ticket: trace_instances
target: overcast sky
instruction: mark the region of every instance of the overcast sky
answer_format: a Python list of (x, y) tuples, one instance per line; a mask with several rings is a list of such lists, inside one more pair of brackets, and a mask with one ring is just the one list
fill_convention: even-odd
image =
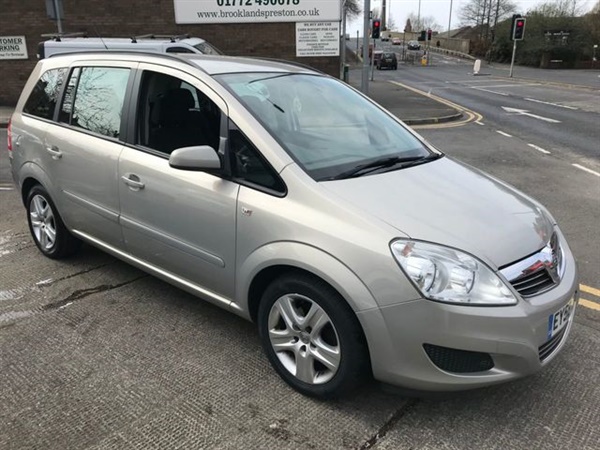
[[(442, 29), (437, 31), (446, 31), (448, 27), (448, 23), (450, 11), (450, 0), (421, 0), (421, 17), (429, 16), (433, 16), (437, 23), (441, 25)], [(407, 18), (410, 13), (418, 14), (419, 4), (419, 0), (387, 0), (388, 18), (390, 11), (399, 31), (403, 30)], [(517, 4), (518, 10), (517, 12), (524, 15), (528, 10), (541, 3), (550, 2), (553, 0), (512, 0)], [(452, 0), (452, 15), (451, 28), (454, 29), (458, 27), (460, 22), (459, 15), (460, 8), (469, 0)], [(356, 37), (356, 31), (361, 29), (360, 34), (362, 37), (362, 28), (363, 24), (362, 18), (348, 24), (347, 32)], [(577, 7), (581, 7), (582, 11), (586, 12), (590, 10), (597, 0), (577, 0)], [(381, 8), (381, 0), (371, 0), (371, 8), (376, 7)]]

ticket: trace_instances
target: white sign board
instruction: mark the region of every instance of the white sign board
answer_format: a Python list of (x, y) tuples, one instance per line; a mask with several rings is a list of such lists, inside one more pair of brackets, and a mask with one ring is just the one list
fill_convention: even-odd
[(296, 23), (296, 57), (302, 57), (339, 56), (340, 52), (340, 22), (303, 22), (301, 23)]
[(292, 22), (305, 21), (341, 21), (341, 0), (174, 0), (175, 20), (177, 24), (243, 23), (253, 22), (258, 23)]
[(28, 59), (28, 55), (27, 50), (25, 36), (0, 36), (0, 59), (4, 60), (11, 59)]

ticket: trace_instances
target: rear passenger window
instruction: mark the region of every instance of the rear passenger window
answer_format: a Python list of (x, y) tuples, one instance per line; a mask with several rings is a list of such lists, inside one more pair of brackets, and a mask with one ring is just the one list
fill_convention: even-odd
[(52, 120), (60, 91), (64, 81), (67, 72), (67, 68), (51, 69), (43, 74), (33, 89), (24, 107), (23, 112), (45, 119)]
[[(61, 112), (67, 116), (70, 112), (70, 124), (89, 131), (113, 138), (119, 138), (124, 99), (130, 73), (128, 68), (86, 67), (81, 70), (77, 84), (74, 101), (66, 96)], [(75, 71), (72, 78), (77, 76)]]

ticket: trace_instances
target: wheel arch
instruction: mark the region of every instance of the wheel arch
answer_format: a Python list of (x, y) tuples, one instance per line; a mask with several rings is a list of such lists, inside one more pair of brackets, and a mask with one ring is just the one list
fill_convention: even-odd
[(322, 250), (309, 245), (295, 242), (279, 242), (269, 244), (258, 249), (250, 255), (238, 269), (238, 292), (243, 294), (238, 296), (239, 306), (247, 312), (248, 316), (252, 321), (256, 322), (258, 307), (262, 294), (267, 286), (274, 280), (291, 272), (305, 273), (321, 279), (335, 290), (355, 313), (361, 310), (377, 307), (377, 303), (369, 290), (354, 272), (339, 260)]

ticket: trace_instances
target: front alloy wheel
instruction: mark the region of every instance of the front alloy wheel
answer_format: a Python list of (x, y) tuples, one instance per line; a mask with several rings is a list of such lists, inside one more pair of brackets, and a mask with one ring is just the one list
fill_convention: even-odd
[(307, 273), (291, 272), (273, 281), (264, 292), (258, 310), (258, 326), (263, 347), (273, 367), (288, 384), (305, 395), (324, 398), (341, 395), (359, 386), (370, 373), (368, 350), (361, 326), (355, 314), (346, 301), (339, 293), (323, 280)]
[(297, 294), (288, 294), (277, 299), (271, 308), (268, 321), (268, 330), (270, 343), (277, 357), (285, 369), (301, 381), (310, 384), (321, 384), (330, 381), (339, 369), (341, 354), (339, 339), (334, 325), (329, 317), (319, 305), (307, 297)]

